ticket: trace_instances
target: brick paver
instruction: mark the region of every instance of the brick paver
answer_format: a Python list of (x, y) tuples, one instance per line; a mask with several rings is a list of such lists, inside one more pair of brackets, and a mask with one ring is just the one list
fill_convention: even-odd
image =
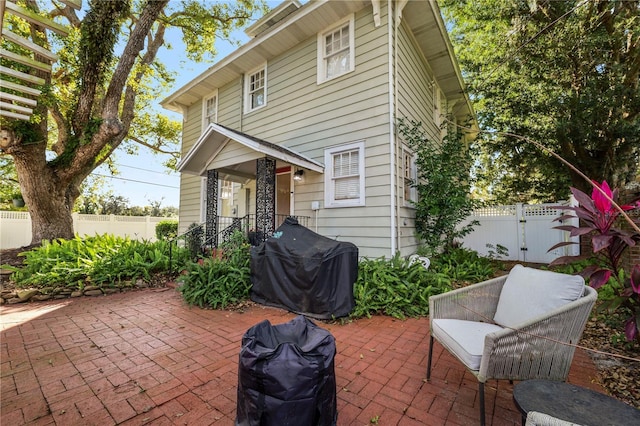
[[(142, 425), (233, 425), (235, 420), (238, 358), (241, 338), (247, 329), (265, 319), (277, 324), (291, 320), (296, 315), (274, 308), (252, 306), (241, 312), (209, 310), (186, 306), (177, 292), (167, 289), (151, 289), (138, 292), (0, 307), (1, 325), (0, 376), (1, 380), (0, 423), (4, 425)], [(370, 319), (319, 324), (335, 335), (337, 348), (335, 363), (338, 403), (338, 425), (457, 425), (478, 424), (477, 380), (436, 343), (431, 383), (424, 381), (428, 349), (428, 318), (398, 320), (377, 315)], [(506, 381), (492, 381), (486, 384), (487, 423), (491, 425), (520, 425), (520, 417), (512, 401), (512, 386)], [(569, 382), (600, 390), (593, 382), (596, 372), (594, 365), (584, 351), (577, 350)]]

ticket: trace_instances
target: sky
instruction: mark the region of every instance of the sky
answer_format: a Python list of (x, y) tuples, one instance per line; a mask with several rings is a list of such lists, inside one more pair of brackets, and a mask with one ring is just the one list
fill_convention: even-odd
[[(167, 159), (167, 155), (154, 155), (148, 148), (140, 147), (137, 155), (129, 155), (121, 149), (116, 150), (114, 160), (119, 173), (112, 176), (106, 165), (101, 166), (94, 171), (95, 175), (103, 176), (105, 182), (103, 192), (111, 191), (116, 196), (120, 195), (128, 199), (130, 206), (142, 206), (149, 205), (151, 201), (161, 201), (161, 207), (175, 206), (179, 208), (179, 172), (170, 172), (161, 164)], [(175, 120), (182, 121), (182, 115), (164, 109), (160, 106), (160, 102), (211, 66), (238, 48), (225, 40), (216, 40), (216, 46), (217, 54), (213, 62), (197, 63), (187, 60), (185, 54), (179, 31), (171, 30), (166, 33), (166, 41), (173, 46), (172, 51), (164, 47), (158, 52), (158, 58), (166, 65), (169, 70), (177, 72), (174, 83), (162, 97), (157, 100), (155, 107), (164, 114)], [(250, 39), (241, 29), (232, 33), (232, 38), (244, 44)], [(279, 5), (281, 1), (268, 1), (268, 6), (273, 7)]]

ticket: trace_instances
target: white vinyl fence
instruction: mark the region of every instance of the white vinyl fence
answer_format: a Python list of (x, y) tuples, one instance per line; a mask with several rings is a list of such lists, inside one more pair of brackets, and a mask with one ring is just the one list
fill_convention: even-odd
[[(559, 225), (578, 225), (578, 219), (567, 220), (562, 223), (553, 220), (566, 213), (556, 207), (560, 205), (569, 205), (567, 201), (550, 204), (541, 204), (533, 205), (521, 204), (497, 206), (477, 209), (463, 224), (476, 220), (481, 224), (474, 227), (474, 231), (464, 238), (463, 246), (472, 249), (485, 256), (499, 244), (508, 249), (508, 256), (501, 257), (502, 259), (536, 263), (548, 263), (561, 256), (580, 254), (579, 244), (565, 246), (548, 252), (551, 247), (560, 242), (569, 241), (578, 242), (578, 237), (570, 238), (568, 232), (552, 228)], [(491, 244), (493, 248), (486, 246)]]
[[(170, 218), (164, 217), (136, 216), (94, 215), (73, 213), (74, 233), (83, 236), (89, 236), (107, 234), (141, 240), (156, 241), (155, 228), (157, 223), (164, 220), (170, 220)], [(21, 247), (30, 244), (32, 236), (31, 227), (31, 219), (28, 212), (0, 211), (0, 248), (5, 249)]]

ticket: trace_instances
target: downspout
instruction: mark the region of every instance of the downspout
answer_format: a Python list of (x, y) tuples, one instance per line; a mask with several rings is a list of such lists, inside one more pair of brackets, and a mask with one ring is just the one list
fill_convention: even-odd
[[(244, 74), (241, 74), (240, 79), (240, 115), (239, 131), (242, 132), (244, 131), (243, 126), (244, 107)], [(218, 105), (219, 103), (219, 93), (218, 95)]]
[[(399, 111), (398, 98), (398, 30), (402, 11), (404, 7), (403, 2), (397, 2), (393, 21), (394, 35), (394, 100), (394, 120), (398, 118)], [(400, 194), (399, 190), (396, 190), (396, 227), (397, 249), (399, 252), (401, 249), (401, 237), (399, 232), (401, 224), (400, 216), (401, 212)], [(394, 140), (395, 158), (398, 158), (397, 130), (394, 122)], [(402, 179), (396, 174), (395, 181), (395, 188), (399, 188), (400, 184), (399, 180)]]
[[(402, 12), (407, 4), (407, 0), (400, 0), (396, 2), (395, 14), (391, 15), (391, 5), (389, 8), (389, 16), (393, 18), (393, 96), (394, 100), (393, 105), (393, 115), (391, 125), (393, 130), (392, 134), (393, 148), (393, 167), (394, 173), (393, 178), (393, 189), (395, 193), (395, 230), (396, 242), (395, 249), (391, 255), (395, 255), (395, 251), (402, 249), (400, 230), (400, 211), (401, 213), (400, 192), (396, 189), (400, 186), (398, 180), (397, 169), (395, 165), (395, 161), (398, 157), (398, 147), (396, 143), (398, 139), (397, 130), (395, 122), (399, 113), (398, 98), (398, 30), (402, 16)], [(392, 0), (388, 0), (390, 5)]]
[(387, 16), (388, 26), (388, 47), (389, 105), (389, 142), (390, 164), (390, 238), (391, 242), (390, 253), (390, 257), (394, 256), (397, 250), (397, 219), (398, 213), (396, 189), (396, 171), (395, 126), (395, 112), (397, 108), (395, 104), (395, 87), (394, 83), (396, 77), (394, 69), (394, 61), (397, 56), (395, 50), (395, 46), (393, 38), (393, 32), (395, 25), (395, 19), (393, 19), (392, 0), (388, 0), (387, 5), (388, 12)]

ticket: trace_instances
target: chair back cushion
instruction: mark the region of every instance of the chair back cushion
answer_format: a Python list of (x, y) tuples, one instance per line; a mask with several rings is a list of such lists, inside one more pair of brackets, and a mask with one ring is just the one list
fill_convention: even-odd
[(545, 314), (545, 313), (576, 300), (583, 295), (585, 282), (581, 276), (564, 274), (555, 272), (515, 265), (510, 272), (502, 289), (494, 317), (494, 321), (501, 326), (515, 328), (524, 323)]

